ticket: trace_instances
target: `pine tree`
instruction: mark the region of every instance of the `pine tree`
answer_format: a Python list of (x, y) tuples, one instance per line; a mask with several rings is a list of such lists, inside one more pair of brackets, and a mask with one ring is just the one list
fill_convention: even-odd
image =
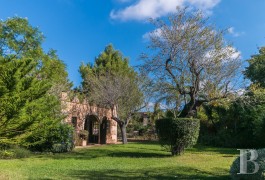
[(0, 21), (0, 145), (7, 144), (16, 144), (30, 148), (38, 147), (41, 150), (48, 148), (47, 143), (50, 147), (53, 142), (48, 142), (50, 137), (51, 132), (54, 128), (62, 126), (63, 117), (61, 113), (60, 100), (60, 94), (62, 90), (66, 91), (70, 89), (71, 85), (67, 77), (68, 75), (65, 69), (65, 65), (57, 56), (54, 50), (45, 53), (41, 46), (44, 38), (42, 34), (38, 29), (31, 26), (26, 19), (16, 17), (4, 21)]
[(117, 111), (118, 117), (114, 112), (112, 119), (117, 122), (121, 130), (122, 135), (123, 143), (127, 143), (126, 132), (126, 128), (134, 112), (141, 108), (143, 101), (143, 95), (140, 89), (139, 82), (140, 84), (140, 79), (137, 73), (133, 68), (129, 66), (129, 62), (127, 58), (124, 58), (122, 54), (118, 51), (113, 48), (112, 45), (108, 45), (105, 49), (95, 60), (94, 65), (88, 64), (87, 65), (83, 64), (80, 67), (80, 72), (83, 79), (82, 86), (82, 90), (86, 93), (88, 98), (101, 106), (105, 106)]

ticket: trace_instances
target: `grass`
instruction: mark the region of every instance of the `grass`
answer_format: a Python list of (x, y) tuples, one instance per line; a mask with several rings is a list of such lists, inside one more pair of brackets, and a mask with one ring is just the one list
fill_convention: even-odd
[(106, 180), (113, 179), (199, 179), (229, 179), (229, 169), (232, 162), (238, 154), (237, 150), (221, 148), (213, 148), (201, 146), (186, 150), (184, 155), (175, 157), (171, 157), (169, 152), (161, 151), (161, 147), (155, 143), (135, 143), (124, 145), (114, 145), (98, 146), (89, 148), (75, 149), (72, 153), (56, 154), (44, 154), (34, 155), (30, 158), (7, 160), (0, 160), (0, 179), (41, 179), (45, 180), (56, 179), (102, 179)]

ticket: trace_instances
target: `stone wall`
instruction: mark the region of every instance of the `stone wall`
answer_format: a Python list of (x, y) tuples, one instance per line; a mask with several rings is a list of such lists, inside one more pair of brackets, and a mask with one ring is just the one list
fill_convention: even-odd
[(96, 117), (99, 123), (99, 125), (101, 124), (103, 119), (107, 119), (108, 123), (108, 130), (106, 136), (106, 143), (116, 143), (117, 141), (117, 122), (111, 119), (112, 114), (110, 109), (102, 108), (99, 107), (94, 105), (89, 104), (87, 100), (83, 100), (82, 103), (76, 96), (72, 99), (69, 98), (67, 92), (63, 92), (61, 96), (61, 100), (62, 110), (63, 114), (66, 115), (65, 122), (69, 124), (72, 124), (72, 120), (73, 116), (77, 121), (76, 128), (77, 134), (80, 130), (84, 130), (85, 123), (87, 119), (87, 117), (92, 116)]

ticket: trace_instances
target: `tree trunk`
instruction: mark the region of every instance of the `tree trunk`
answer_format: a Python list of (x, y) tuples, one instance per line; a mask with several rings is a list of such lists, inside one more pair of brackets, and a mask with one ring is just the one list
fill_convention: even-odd
[(122, 142), (123, 144), (127, 144), (127, 133), (126, 128), (129, 122), (129, 118), (125, 119), (127, 120), (125, 121), (120, 120), (117, 116), (117, 106), (114, 106), (112, 109), (112, 119), (118, 123), (116, 124), (118, 124), (121, 131), (122, 138)]
[(126, 123), (125, 123), (117, 118), (116, 117), (112, 117), (112, 119), (116, 121), (121, 131), (122, 138), (122, 142), (123, 144), (127, 144), (127, 136), (126, 131), (127, 133), (126, 129), (126, 125), (127, 127)]
[(175, 145), (171, 147), (171, 155), (173, 156), (178, 155), (182, 155), (180, 154), (185, 152), (184, 151), (185, 146), (183, 145)]
[(194, 103), (190, 101), (190, 102), (185, 105), (179, 116), (179, 117), (183, 118), (190, 117), (195, 117), (197, 113), (196, 103)]
[(209, 101), (203, 100), (194, 100), (196, 101), (191, 101), (185, 105), (179, 116), (179, 117), (183, 118), (188, 117), (195, 117), (193, 118), (197, 117), (197, 111), (198, 107), (199, 107), (204, 103)]
[(126, 125), (124, 122), (121, 126), (120, 124), (120, 128), (122, 136), (122, 142), (123, 144), (127, 144), (127, 136), (126, 129)]
[(188, 115), (190, 111), (190, 103), (187, 103), (184, 107), (179, 116), (179, 117), (183, 118), (188, 117)]

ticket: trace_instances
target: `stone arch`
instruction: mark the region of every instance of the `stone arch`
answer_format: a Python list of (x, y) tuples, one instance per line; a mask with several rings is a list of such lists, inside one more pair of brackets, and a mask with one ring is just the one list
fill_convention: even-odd
[(88, 139), (87, 143), (97, 144), (100, 143), (100, 121), (98, 117), (99, 116), (93, 115), (87, 115), (85, 119), (84, 127), (85, 128), (83, 129), (88, 131)]
[[(92, 143), (96, 144), (100, 143), (104, 144), (106, 143), (111, 144), (117, 142), (117, 123), (111, 119), (112, 115), (111, 109), (106, 108), (98, 106), (94, 104), (90, 103), (86, 100), (81, 101), (76, 97), (71, 99), (65, 91), (62, 94), (61, 100), (62, 112), (66, 117), (64, 121), (65, 123), (72, 124), (75, 128), (75, 132), (77, 135), (77, 137), (82, 130), (88, 130), (90, 135), (90, 142), (88, 138), (87, 143)], [(86, 143), (78, 141), (76, 141), (76, 145), (83, 145)], [(98, 127), (93, 130), (92, 126)], [(106, 131), (106, 136), (105, 134)], [(93, 136), (94, 133), (94, 138)]]

